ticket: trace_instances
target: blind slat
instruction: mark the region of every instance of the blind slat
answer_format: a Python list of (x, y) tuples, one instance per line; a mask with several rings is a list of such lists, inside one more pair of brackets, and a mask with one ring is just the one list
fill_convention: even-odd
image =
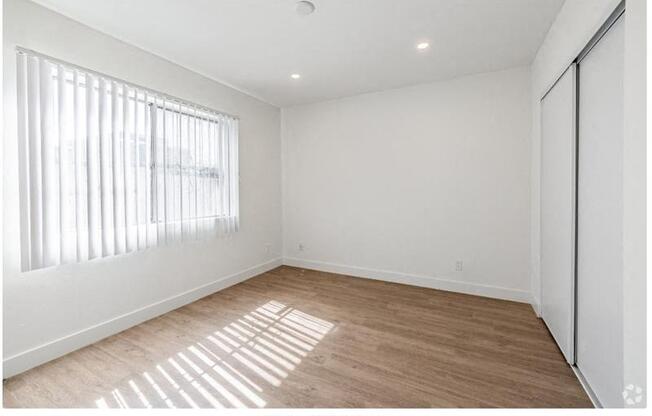
[(21, 215), (21, 269), (25, 271), (130, 252), (180, 241), (233, 233), (238, 229), (237, 166), (238, 120), (147, 90), (58, 61), (20, 51), (17, 61), (19, 164), (19, 180)]

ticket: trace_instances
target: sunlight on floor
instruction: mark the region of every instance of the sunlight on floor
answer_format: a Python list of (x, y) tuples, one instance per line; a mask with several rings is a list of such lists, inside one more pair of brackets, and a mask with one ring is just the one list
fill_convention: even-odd
[(205, 340), (200, 340), (171, 356), (166, 361), (154, 364), (150, 370), (142, 372), (141, 376), (127, 379), (119, 386), (96, 400), (95, 405), (99, 408), (165, 407), (172, 408), (193, 408), (208, 407), (263, 408), (268, 404), (261, 396), (263, 392), (280, 386), (282, 382), (318, 344), (328, 332), (333, 329), (333, 324), (275, 301), (271, 301), (240, 317), (221, 329), (206, 336)]

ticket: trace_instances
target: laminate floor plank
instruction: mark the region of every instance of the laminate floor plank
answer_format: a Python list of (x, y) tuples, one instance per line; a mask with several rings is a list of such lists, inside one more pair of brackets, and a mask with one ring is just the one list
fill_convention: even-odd
[(211, 295), (4, 381), (3, 406), (14, 408), (152, 407), (156, 408), (225, 407), (259, 408), (372, 407), (412, 408), (441, 407), (591, 407), (591, 403), (545, 327), (527, 304), (493, 299), (283, 266)]

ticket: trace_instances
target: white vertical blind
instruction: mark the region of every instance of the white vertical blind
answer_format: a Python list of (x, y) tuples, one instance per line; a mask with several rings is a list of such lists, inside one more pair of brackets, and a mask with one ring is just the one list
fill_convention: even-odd
[(25, 50), (18, 50), (18, 95), (22, 271), (30, 270), (121, 254), (177, 241), (205, 238), (233, 233), (239, 228), (238, 185), (238, 119)]

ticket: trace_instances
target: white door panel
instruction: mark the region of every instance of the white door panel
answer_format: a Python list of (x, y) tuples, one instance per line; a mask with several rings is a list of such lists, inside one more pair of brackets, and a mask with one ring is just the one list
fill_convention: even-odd
[(622, 181), (624, 73), (624, 33), (625, 19), (623, 15), (579, 64), (580, 85), (579, 94), (578, 198), (577, 309), (577, 366), (604, 407), (619, 407), (623, 405), (622, 312), (622, 217), (623, 185)]
[(574, 307), (575, 285), (575, 151), (576, 132), (575, 128), (576, 88), (576, 69), (573, 63), (541, 101), (542, 150), (541, 163), (541, 281), (542, 317), (569, 364), (574, 364)]

